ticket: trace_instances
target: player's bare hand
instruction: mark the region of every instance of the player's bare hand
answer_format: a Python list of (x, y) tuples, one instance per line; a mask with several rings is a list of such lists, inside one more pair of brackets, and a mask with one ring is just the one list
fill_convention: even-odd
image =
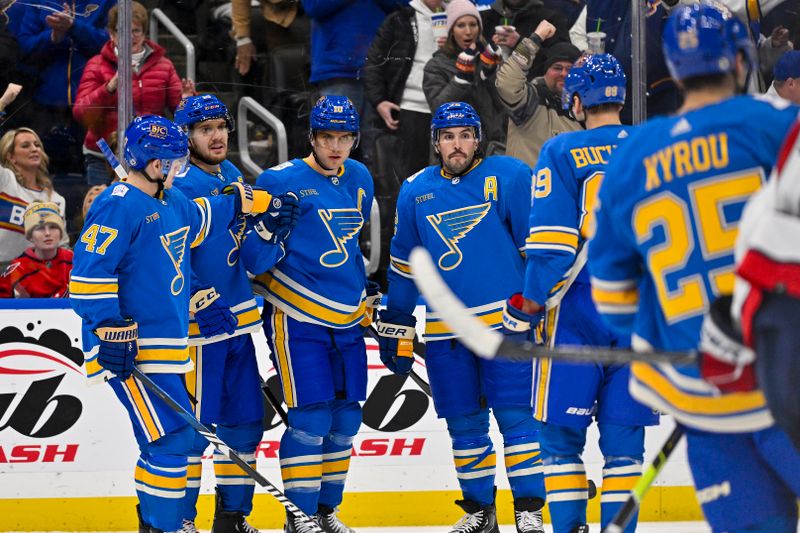
[(399, 120), (394, 118), (392, 114), (393, 111), (399, 113), (401, 107), (394, 103), (386, 100), (379, 103), (376, 109), (381, 117), (384, 121), (388, 129), (393, 130), (397, 130), (399, 126)]
[(783, 26), (779, 25), (772, 30), (771, 37), (771, 43), (773, 48), (779, 48), (783, 47), (787, 45), (789, 40), (789, 30)]
[(544, 41), (554, 36), (556, 32), (555, 26), (546, 20), (542, 20), (534, 31), (534, 33), (540, 37)]
[(2, 96), (0, 96), (0, 111), (4, 110), (4, 109), (14, 101), (19, 94), (22, 89), (22, 86), (14, 83), (9, 83), (7, 87)]
[(256, 49), (254, 44), (250, 42), (237, 47), (237, 50), (234, 65), (240, 75), (244, 76), (249, 72), (254, 57), (256, 53)]
[(182, 98), (187, 98), (185, 97), (193, 96), (197, 94), (194, 81), (188, 78), (181, 79), (181, 94)]

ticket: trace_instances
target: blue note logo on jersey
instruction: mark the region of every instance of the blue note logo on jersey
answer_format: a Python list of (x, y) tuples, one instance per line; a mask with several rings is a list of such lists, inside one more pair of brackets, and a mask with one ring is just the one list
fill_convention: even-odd
[(326, 252), (320, 256), (320, 264), (329, 268), (334, 268), (343, 264), (347, 261), (349, 256), (344, 244), (358, 234), (364, 222), (362, 213), (358, 209), (350, 208), (343, 208), (341, 209), (319, 209), (318, 212), (330, 235), (333, 240), (335, 248)]
[(463, 256), (457, 244), (463, 238), (483, 219), (490, 210), (491, 202), (462, 208), (432, 215), (426, 217), (436, 231), (443, 240), (448, 249), (438, 260), (439, 267), (445, 271), (453, 270), (461, 263)]
[(227, 256), (227, 264), (230, 266), (234, 266), (237, 262), (239, 258), (239, 252), (244, 234), (246, 229), (246, 223), (243, 217), (238, 217), (233, 226), (228, 230), (233, 240), (234, 245)]
[(190, 228), (187, 226), (179, 229), (164, 236), (161, 236), (162, 245), (166, 251), (176, 270), (176, 274), (171, 283), (171, 291), (173, 295), (177, 295), (181, 293), (184, 285), (184, 278), (181, 269), (181, 264), (185, 255), (187, 237)]

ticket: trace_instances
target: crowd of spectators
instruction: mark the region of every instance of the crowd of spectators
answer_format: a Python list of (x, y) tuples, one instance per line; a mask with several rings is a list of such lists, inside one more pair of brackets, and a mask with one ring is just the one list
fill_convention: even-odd
[[(362, 142), (357, 155), (372, 169), (382, 212), (391, 214), (401, 181), (435, 160), (428, 133), (431, 111), (443, 102), (457, 100), (471, 103), (482, 117), (484, 153), (506, 153), (534, 166), (542, 144), (552, 136), (584, 127), (562, 108), (561, 88), (572, 64), (602, 33), (606, 51), (618, 57), (632, 81), (631, 3), (626, 0), (188, 0), (143, 0), (132, 3), (133, 113), (171, 116), (182, 97), (203, 91), (254, 95), (292, 130), (303, 130), (309, 106), (320, 94), (348, 95), (362, 116)], [(68, 264), (69, 235), (76, 235), (91, 201), (115, 178), (96, 143), (100, 138), (115, 144), (119, 82), (117, 72), (117, 13), (115, 0), (46, 0), (39, 2), (0, 1), (0, 206), (0, 269), (0, 297), (49, 296), (15, 283), (13, 275), (40, 263), (54, 280)], [(800, 104), (800, 51), (793, 50), (800, 37), (800, 17), (793, 2), (782, 0), (725, 0), (733, 12), (747, 21), (758, 50), (760, 69), (751, 76), (751, 92), (766, 92)], [(649, 0), (646, 30), (646, 104), (648, 116), (672, 113), (680, 106), (680, 90), (667, 73), (658, 36), (671, 7), (693, 0)], [(159, 7), (196, 41), (200, 61), (223, 62), (224, 71), (198, 68), (200, 80), (181, 79), (166, 49), (148, 38), (149, 10)], [(279, 75), (282, 57), (305, 60), (308, 64), (290, 98), (273, 97), (286, 83)], [(290, 157), (307, 151), (305, 135), (290, 135)], [(391, 232), (385, 232), (382, 247), (386, 256)], [(63, 296), (63, 291), (53, 281), (51, 296)], [(627, 104), (622, 119), (631, 121), (631, 110)]]

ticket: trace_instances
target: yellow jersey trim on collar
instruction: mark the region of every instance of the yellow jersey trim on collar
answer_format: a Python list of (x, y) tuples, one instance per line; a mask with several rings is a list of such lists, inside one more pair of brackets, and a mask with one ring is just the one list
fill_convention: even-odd
[(440, 167), (440, 175), (444, 178), (450, 180), (457, 177), (460, 178), (468, 174), (474, 170), (483, 160), (482, 158), (477, 158), (469, 169), (457, 176), (452, 176), (447, 174), (444, 169), (444, 165)]

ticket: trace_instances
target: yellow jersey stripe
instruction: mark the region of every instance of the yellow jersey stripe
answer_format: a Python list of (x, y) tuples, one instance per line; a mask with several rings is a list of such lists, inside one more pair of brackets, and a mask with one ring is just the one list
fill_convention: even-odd
[(162, 436), (159, 431), (156, 423), (144, 399), (142, 390), (138, 382), (132, 377), (122, 383), (122, 386), (127, 389), (141, 420), (145, 427), (143, 428), (146, 432), (150, 442), (154, 441)]
[[(452, 330), (446, 322), (437, 320), (427, 320), (425, 327), (425, 335), (442, 335), (453, 334)], [(502, 324), (502, 310), (501, 310), (476, 317), (488, 326), (495, 327)]]
[(74, 281), (70, 281), (69, 286), (69, 290), (71, 294), (89, 294), (112, 293), (118, 293), (118, 283), (90, 283)]
[(571, 475), (565, 475), (545, 476), (545, 484), (547, 492), (563, 490), (588, 490), (588, 482), (585, 474), (573, 474)]
[(186, 481), (186, 473), (184, 472), (182, 476), (174, 477), (159, 475), (149, 471), (137, 465), (135, 472), (135, 481), (157, 488), (179, 490), (185, 489)]
[(675, 408), (688, 414), (711, 415), (733, 415), (750, 411), (754, 411), (765, 407), (765, 398), (760, 390), (747, 392), (727, 394), (717, 396), (700, 396), (682, 391), (677, 387), (666, 377), (649, 364), (641, 362), (633, 362), (631, 366), (631, 372), (634, 378), (643, 383)]
[(599, 305), (614, 305), (625, 306), (636, 305), (639, 299), (638, 288), (619, 290), (608, 290), (599, 288), (593, 285), (592, 288), (592, 299)]
[(578, 246), (578, 235), (557, 231), (535, 231), (537, 232), (532, 232), (526, 240), (526, 244), (555, 244), (567, 246), (576, 250)]
[(366, 304), (363, 300), (357, 310), (352, 313), (345, 313), (333, 310), (299, 294), (287, 286), (283, 284), (274, 277), (268, 274), (265, 274), (259, 278), (267, 282), (267, 287), (272, 294), (309, 316), (333, 325), (348, 326), (353, 325), (361, 320), (365, 312)]
[(505, 464), (506, 468), (510, 468), (518, 465), (524, 462), (538, 457), (540, 452), (536, 451), (534, 452), (516, 455), (505, 455)]
[(639, 478), (639, 476), (627, 476), (623, 477), (603, 478), (602, 492), (611, 491), (623, 491), (628, 492), (632, 490)]
[(294, 389), (287, 346), (287, 340), (285, 328), (286, 322), (284, 313), (278, 307), (273, 307), (272, 322), (273, 338), (273, 342), (276, 352), (278, 366), (278, 370), (287, 407), (295, 407)]

